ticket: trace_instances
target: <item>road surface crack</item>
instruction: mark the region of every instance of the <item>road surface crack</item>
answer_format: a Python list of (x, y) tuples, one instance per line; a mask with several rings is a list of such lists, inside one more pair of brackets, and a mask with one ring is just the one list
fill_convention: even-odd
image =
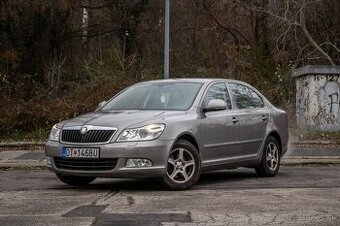
[(122, 196), (126, 198), (129, 208), (130, 207), (135, 204), (135, 200), (132, 196), (128, 195), (120, 194)]
[(98, 199), (92, 202), (92, 205), (96, 205), (100, 202), (104, 202), (108, 200), (110, 198), (118, 194), (119, 190), (113, 190), (109, 192), (110, 193), (105, 194)]

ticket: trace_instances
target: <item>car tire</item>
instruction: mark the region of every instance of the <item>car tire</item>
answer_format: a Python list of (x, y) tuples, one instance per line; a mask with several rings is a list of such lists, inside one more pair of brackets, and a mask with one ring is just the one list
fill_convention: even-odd
[(200, 176), (201, 170), (201, 162), (199, 154), (197, 148), (191, 143), (185, 140), (178, 140), (173, 147), (168, 156), (166, 170), (165, 174), (162, 179), (163, 184), (167, 189), (172, 190), (185, 190), (191, 188), (198, 180)]
[(82, 186), (87, 185), (92, 182), (97, 178), (93, 177), (88, 177), (72, 176), (68, 176), (57, 173), (56, 175), (60, 181), (64, 182), (66, 184), (74, 186)]
[(268, 137), (264, 145), (262, 152), (262, 157), (261, 164), (254, 168), (258, 176), (265, 177), (273, 177), (277, 175), (279, 171), (280, 165), (280, 161), (281, 153), (280, 146), (277, 140), (273, 137)]

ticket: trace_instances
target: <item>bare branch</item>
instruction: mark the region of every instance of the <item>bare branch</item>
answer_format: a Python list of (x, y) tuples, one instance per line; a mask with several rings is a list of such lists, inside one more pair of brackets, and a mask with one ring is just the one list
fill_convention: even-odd
[(332, 43), (328, 41), (325, 42), (319, 45), (321, 46), (326, 45), (326, 44), (331, 46), (339, 53), (340, 53), (340, 49), (335, 45)]
[(95, 6), (81, 5), (81, 8), (84, 8), (92, 10), (97, 10), (109, 7), (115, 5), (117, 5), (117, 2), (113, 1), (114, 2), (106, 4)]
[(335, 64), (329, 55), (317, 44), (308, 31), (306, 27), (305, 9), (305, 5), (303, 5), (300, 11), (300, 22), (302, 30), (305, 36), (311, 45), (325, 58), (333, 65), (335, 65)]
[(263, 13), (265, 13), (275, 18), (283, 21), (292, 25), (299, 26), (301, 25), (296, 21), (292, 21), (287, 18), (280, 16), (270, 11), (266, 10), (265, 9), (253, 6), (238, 0), (233, 0), (234, 2), (239, 4), (251, 10)]
[(249, 42), (243, 34), (242, 34), (237, 30), (233, 28), (228, 27), (222, 24), (215, 16), (211, 11), (211, 8), (207, 5), (206, 0), (203, 0), (203, 6), (208, 12), (210, 16), (215, 22), (218, 26), (222, 28), (226, 31), (232, 36), (237, 47), (241, 46), (240, 45), (240, 41), (237, 35), (239, 35), (242, 39), (246, 41), (247, 44), (249, 44)]

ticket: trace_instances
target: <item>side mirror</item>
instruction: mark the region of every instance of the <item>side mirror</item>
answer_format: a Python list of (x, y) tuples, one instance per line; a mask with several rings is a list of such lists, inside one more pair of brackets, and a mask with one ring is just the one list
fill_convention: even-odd
[(224, 110), (227, 109), (227, 105), (226, 102), (220, 99), (212, 99), (214, 100), (210, 100), (207, 106), (208, 107), (203, 108), (204, 113), (205, 112), (212, 111)]
[(107, 102), (108, 101), (102, 101), (104, 102), (100, 102), (97, 107), (95, 111), (97, 111), (103, 107)]

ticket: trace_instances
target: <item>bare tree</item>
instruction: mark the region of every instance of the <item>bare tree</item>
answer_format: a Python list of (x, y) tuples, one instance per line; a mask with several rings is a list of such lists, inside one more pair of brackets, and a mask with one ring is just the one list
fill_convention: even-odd
[[(321, 0), (300, 0), (290, 1), (292, 0), (282, 1), (274, 0), (269, 2), (268, 7), (264, 7), (259, 4), (263, 0), (252, 0), (248, 1), (232, 0), (236, 3), (257, 13), (264, 13), (273, 18), (273, 19), (278, 27), (279, 32), (276, 38), (276, 47), (278, 50), (285, 45), (285, 42), (293, 38), (299, 50), (294, 64), (297, 65), (304, 59), (317, 55), (314, 59), (318, 59), (322, 58), (327, 60), (330, 64), (335, 65), (335, 64), (331, 56), (325, 50), (325, 41), (338, 52), (339, 49), (335, 43), (331, 43), (325, 39), (322, 43), (318, 43), (309, 30), (309, 22), (312, 18), (318, 16), (314, 13), (312, 13), (310, 9), (317, 6), (322, 7), (325, 1)], [(306, 51), (312, 47), (312, 50)], [(304, 39), (300, 36), (303, 35)]]

